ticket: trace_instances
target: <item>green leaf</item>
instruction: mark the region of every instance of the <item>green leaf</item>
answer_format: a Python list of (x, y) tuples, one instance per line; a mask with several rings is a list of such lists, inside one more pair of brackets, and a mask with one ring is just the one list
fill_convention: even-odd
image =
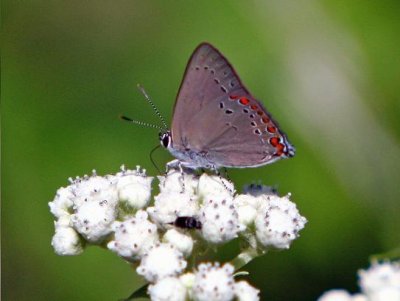
[(120, 300), (123, 301), (127, 301), (132, 300), (144, 298), (142, 299), (149, 299), (149, 297), (147, 293), (148, 284), (146, 284), (135, 291), (127, 298), (125, 299)]

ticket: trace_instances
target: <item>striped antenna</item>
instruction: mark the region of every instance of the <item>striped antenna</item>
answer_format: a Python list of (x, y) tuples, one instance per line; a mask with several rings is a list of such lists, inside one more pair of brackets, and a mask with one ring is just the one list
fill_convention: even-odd
[(154, 128), (161, 130), (162, 132), (166, 132), (168, 131), (168, 127), (163, 117), (143, 87), (139, 84), (136, 85), (139, 90), (143, 95), (149, 104), (150, 104), (154, 111), (161, 121), (163, 125), (163, 127), (145, 122), (140, 121), (136, 120), (133, 119), (123, 115), (120, 116), (121, 119), (138, 125), (147, 127)]
[(140, 91), (144, 96), (148, 102), (152, 107), (154, 111), (161, 121), (164, 127), (164, 130), (168, 131), (168, 127), (165, 121), (165, 120), (155, 105), (152, 101), (149, 96), (146, 92), (144, 88), (139, 84), (137, 84), (137, 86)]
[(138, 125), (143, 126), (154, 128), (156, 128), (162, 131), (166, 130), (165, 129), (157, 125), (152, 124), (136, 120), (134, 120), (126, 116), (122, 115), (120, 117), (121, 119)]

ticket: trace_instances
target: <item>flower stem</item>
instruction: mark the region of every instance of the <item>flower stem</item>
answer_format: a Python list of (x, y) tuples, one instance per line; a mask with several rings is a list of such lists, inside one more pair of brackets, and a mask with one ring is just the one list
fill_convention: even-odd
[(249, 247), (249, 248), (243, 251), (236, 257), (230, 262), (234, 267), (236, 271), (240, 269), (252, 260), (257, 257), (261, 255), (262, 255), (262, 253), (253, 248)]

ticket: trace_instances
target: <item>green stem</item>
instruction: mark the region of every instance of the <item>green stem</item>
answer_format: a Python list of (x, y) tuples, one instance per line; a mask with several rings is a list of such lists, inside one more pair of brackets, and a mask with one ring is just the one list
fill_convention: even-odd
[(244, 266), (252, 260), (257, 257), (261, 255), (262, 255), (262, 253), (253, 248), (249, 247), (249, 248), (243, 251), (235, 258), (230, 262), (234, 267), (236, 272), (237, 271)]

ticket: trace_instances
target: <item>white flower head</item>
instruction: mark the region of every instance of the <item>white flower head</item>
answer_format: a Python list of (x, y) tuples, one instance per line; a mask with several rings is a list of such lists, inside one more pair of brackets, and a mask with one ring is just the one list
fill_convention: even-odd
[(256, 301), (260, 300), (259, 293), (260, 291), (249, 284), (248, 282), (244, 281), (240, 281), (234, 284), (234, 291), (238, 301)]
[(153, 198), (155, 199), (154, 207), (148, 207), (147, 210), (154, 221), (160, 225), (164, 226), (171, 223), (175, 221), (178, 216), (194, 216), (198, 215), (199, 205), (196, 196), (193, 195), (186, 192), (182, 193), (174, 192), (162, 192)]
[(49, 203), (50, 210), (53, 215), (57, 218), (59, 218), (64, 215), (68, 215), (71, 214), (74, 203), (74, 199), (75, 197), (71, 190), (70, 186), (66, 187), (62, 187), (57, 190), (56, 195), (53, 201)]
[(256, 231), (256, 236), (259, 242), (265, 247), (271, 246), (280, 249), (289, 248), (291, 242), (298, 237), (298, 232), (305, 227), (304, 226), (307, 221), (304, 217), (300, 215), (294, 203), (289, 200), (289, 195), (281, 198), (277, 196), (270, 195), (260, 207), (255, 221)]
[(194, 242), (192, 237), (188, 235), (182, 233), (175, 229), (169, 229), (164, 235), (163, 240), (166, 242), (171, 244), (178, 250), (186, 256), (190, 255), (192, 251)]
[(363, 270), (359, 271), (359, 275), (360, 279), (359, 281), (361, 289), (365, 295), (367, 295), (368, 299), (373, 301), (396, 300), (400, 300), (400, 263), (395, 263), (386, 262), (382, 263), (376, 263), (372, 264), (368, 270)]
[[(115, 220), (116, 214), (116, 205), (118, 200), (115, 177), (110, 175), (102, 177), (96, 175), (94, 170), (91, 176), (78, 177), (74, 179), (69, 179), (71, 184), (69, 186), (60, 188), (57, 192), (55, 199), (49, 203), (50, 209), (53, 215), (58, 219), (56, 223), (56, 232), (53, 238), (53, 245), (57, 253), (74, 254), (78, 254), (78, 250), (80, 242), (77, 240), (83, 238), (92, 243), (100, 243), (111, 231), (110, 225)], [(66, 239), (64, 249), (69, 245), (73, 248), (75, 243), (76, 250), (62, 251), (61, 244), (61, 239)], [(62, 224), (64, 228), (69, 227), (72, 229), (57, 229)], [(83, 236), (78, 238), (78, 235), (75, 231)]]
[(122, 222), (115, 221), (112, 226), (114, 233), (114, 239), (107, 244), (107, 247), (111, 250), (127, 260), (132, 261), (140, 258), (143, 254), (147, 252), (151, 246), (158, 242), (158, 234), (156, 225), (149, 221), (147, 211), (139, 210), (134, 217), (132, 217)]
[(213, 198), (217, 196), (225, 197), (229, 197), (233, 196), (235, 191), (233, 183), (217, 175), (210, 175), (203, 173), (200, 177), (198, 185), (198, 193), (200, 197), (206, 200)]
[(210, 199), (203, 204), (200, 210), (199, 219), (202, 224), (201, 233), (204, 239), (212, 243), (217, 243), (215, 244), (226, 242), (237, 237), (239, 232), (244, 230), (244, 226), (239, 223), (238, 215), (232, 197), (225, 195), (225, 197), (216, 195), (214, 199)]
[(237, 195), (234, 199), (234, 203), (237, 209), (239, 221), (240, 223), (245, 225), (248, 226), (254, 223), (255, 219), (257, 215), (257, 209), (259, 206), (260, 201), (264, 201), (265, 200), (260, 200), (260, 198), (247, 194), (239, 194), (241, 195)]
[(164, 192), (171, 193), (169, 192), (178, 193), (184, 192), (190, 194), (196, 194), (199, 179), (195, 174), (188, 171), (183, 172), (183, 173), (176, 169), (170, 169), (166, 176), (158, 176), (159, 182), (160, 182), (159, 187), (161, 193), (166, 193)]
[(152, 282), (156, 282), (163, 278), (171, 276), (175, 277), (182, 273), (182, 271), (186, 268), (187, 262), (183, 259), (183, 254), (170, 244), (164, 243), (160, 243), (162, 244), (157, 244), (149, 249), (149, 251), (142, 257), (140, 265), (137, 269), (137, 273), (143, 276), (147, 281)]
[(117, 182), (116, 187), (118, 192), (119, 200), (126, 203), (130, 207), (138, 209), (145, 207), (149, 203), (151, 196), (151, 184), (154, 177), (148, 177), (145, 170), (141, 170), (138, 165), (136, 170), (126, 170), (124, 166), (121, 166), (121, 172), (117, 173), (116, 178)]
[(234, 296), (234, 283), (233, 274), (234, 270), (233, 266), (229, 264), (225, 264), (221, 268), (217, 262), (214, 266), (210, 263), (199, 264), (197, 272), (195, 272), (195, 278), (192, 290), (192, 293), (195, 300), (202, 301), (207, 301), (211, 300), (216, 301), (225, 301), (232, 300)]
[[(366, 296), (362, 294), (359, 293), (357, 294), (352, 295), (352, 297), (351, 301), (368, 301), (368, 300), (367, 296)], [(386, 299), (384, 300), (388, 300), (390, 299)]]
[(234, 202), (237, 207), (240, 222), (248, 226), (252, 225), (255, 220), (258, 211), (265, 203), (272, 196), (277, 196), (276, 189), (270, 186), (263, 185), (259, 184), (250, 184), (244, 186), (244, 193), (236, 196)]
[(173, 277), (165, 277), (158, 281), (154, 284), (149, 285), (148, 292), (152, 301), (186, 301), (187, 290), (183, 283), (181, 282), (179, 278)]
[(75, 230), (79, 233), (87, 240), (92, 243), (101, 243), (106, 236), (112, 232), (111, 224), (115, 221), (117, 215), (116, 204), (114, 203), (109, 203), (106, 199), (101, 201), (87, 201), (83, 203), (77, 208), (75, 212), (71, 217), (72, 224)]
[(77, 255), (83, 252), (83, 245), (78, 233), (71, 227), (69, 226), (70, 220), (69, 222), (69, 217), (61, 217), (55, 224), (55, 233), (52, 239), (51, 245), (52, 245), (54, 249), (56, 254), (61, 255)]
[(318, 298), (318, 301), (356, 301), (356, 300), (352, 298), (354, 297), (347, 292), (347, 291), (339, 289), (334, 289), (336, 290), (331, 290), (327, 292), (325, 292), (322, 296)]
[[(234, 184), (218, 175), (203, 174), (199, 177), (192, 171), (170, 170), (167, 175), (158, 177), (160, 181), (158, 195), (154, 196), (154, 204), (150, 207), (153, 177), (148, 177), (144, 169), (129, 170), (122, 166), (121, 171), (114, 175), (99, 176), (95, 173), (71, 180), (71, 185), (59, 189), (53, 201), (49, 203), (50, 211), (56, 217), (55, 230), (52, 242), (55, 252), (60, 255), (75, 255), (81, 253), (86, 243), (104, 245), (121, 257), (130, 262), (140, 261), (136, 270), (138, 274), (143, 276), (149, 284), (148, 291), (151, 300), (167, 301), (204, 300), (226, 301), (234, 299), (240, 301), (255, 301), (260, 299), (258, 290), (245, 281), (234, 282), (234, 267), (230, 264), (223, 265), (208, 263), (199, 264), (195, 271), (185, 271), (187, 264), (185, 257), (192, 261), (195, 239), (202, 239), (211, 244), (222, 244), (238, 237), (241, 232), (251, 249), (238, 255), (237, 260), (248, 262), (261, 252), (252, 252), (260, 245), (265, 247), (288, 248), (305, 224), (307, 220), (299, 214), (295, 204), (289, 201), (289, 196), (279, 198), (273, 188), (260, 185), (248, 185), (244, 194), (236, 195)], [(392, 291), (387, 290), (385, 296), (391, 296)]]
[(195, 274), (188, 272), (189, 273), (181, 274), (179, 278), (182, 284), (188, 289), (189, 289), (189, 293), (190, 293), (193, 286), (195, 282)]
[(103, 177), (97, 175), (94, 170), (91, 176), (86, 175), (81, 178), (77, 177), (75, 180), (70, 179), (71, 183), (70, 188), (72, 192), (75, 197), (74, 202), (74, 208), (78, 207), (83, 204), (89, 202), (98, 202), (106, 200), (110, 204), (116, 204), (118, 200), (118, 195), (116, 187), (116, 180), (115, 176), (107, 175)]

